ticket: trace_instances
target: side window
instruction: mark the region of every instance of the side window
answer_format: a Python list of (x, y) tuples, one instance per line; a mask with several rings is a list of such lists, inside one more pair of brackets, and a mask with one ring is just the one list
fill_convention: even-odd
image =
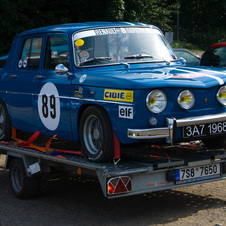
[(216, 65), (220, 67), (225, 67), (226, 65), (226, 47), (220, 47), (215, 49), (214, 48), (213, 55), (213, 59), (215, 56), (216, 62), (217, 60)]
[(21, 52), (20, 58), (18, 64), (18, 68), (29, 69), (38, 69), (39, 67), (41, 53), (42, 43), (42, 38), (40, 37), (33, 37), (25, 40), (23, 47), (22, 54)]
[(46, 55), (45, 62), (45, 69), (54, 70), (55, 68), (58, 64), (62, 64), (68, 68), (69, 68), (69, 51), (68, 46), (67, 37), (63, 35), (52, 35), (54, 36), (50, 36), (47, 41)]
[(4, 55), (0, 57), (0, 68), (3, 68), (7, 61), (8, 57), (8, 55)]

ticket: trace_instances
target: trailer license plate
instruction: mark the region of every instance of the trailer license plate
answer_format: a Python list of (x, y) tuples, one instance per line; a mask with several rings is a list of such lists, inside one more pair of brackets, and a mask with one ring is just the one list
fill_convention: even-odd
[(220, 172), (221, 172), (219, 163), (215, 163), (217, 164), (206, 165), (202, 166), (192, 167), (181, 169), (179, 169), (175, 171), (176, 181), (177, 184), (182, 183), (186, 183), (191, 182), (205, 180), (220, 177)]
[(226, 133), (226, 122), (218, 122), (216, 123), (204, 124), (188, 126), (183, 127), (183, 137), (185, 138), (200, 137), (204, 136), (213, 135)]

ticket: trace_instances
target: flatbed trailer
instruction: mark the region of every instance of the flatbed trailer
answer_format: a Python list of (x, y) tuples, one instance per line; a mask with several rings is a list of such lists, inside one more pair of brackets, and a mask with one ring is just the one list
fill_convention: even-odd
[(109, 163), (95, 163), (88, 160), (82, 153), (76, 155), (72, 152), (66, 153), (55, 153), (55, 156), (31, 148), (19, 147), (9, 143), (4, 142), (0, 144), (0, 154), (6, 155), (5, 169), (9, 169), (10, 181), (13, 193), (19, 198), (23, 199), (27, 198), (31, 198), (38, 195), (40, 185), (44, 175), (48, 175), (54, 172), (72, 172), (73, 174), (81, 176), (86, 175), (97, 177), (103, 192), (104, 196), (110, 199), (170, 189), (226, 179), (226, 152), (222, 149), (207, 150), (198, 143), (192, 143), (176, 145), (171, 147), (147, 146), (138, 149), (135, 147), (121, 150), (121, 159), (117, 161), (113, 161)]

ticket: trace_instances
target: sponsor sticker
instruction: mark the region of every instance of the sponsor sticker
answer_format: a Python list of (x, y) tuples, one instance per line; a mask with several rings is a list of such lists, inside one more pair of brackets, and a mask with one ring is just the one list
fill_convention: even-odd
[(79, 79), (79, 83), (83, 83), (86, 79), (87, 78), (87, 74), (82, 75)]
[(75, 41), (75, 45), (78, 47), (80, 47), (84, 45), (84, 40), (82, 39), (78, 39)]
[(133, 107), (123, 106), (119, 106), (119, 118), (122, 118), (133, 119)]
[(104, 92), (104, 100), (106, 100), (121, 101), (126, 102), (133, 102), (133, 91), (116, 90), (105, 89)]
[(111, 35), (116, 34), (133, 33), (161, 33), (156, 29), (150, 29), (150, 27), (146, 27), (140, 28), (142, 27), (137, 28), (133, 27), (126, 27), (120, 28), (114, 27), (116, 28), (109, 28), (95, 29), (94, 31), (96, 35)]
[(21, 68), (23, 65), (23, 63), (21, 59), (18, 63), (18, 68)]
[(83, 88), (81, 87), (79, 87), (75, 90), (74, 95), (76, 97), (83, 97)]
[(26, 68), (27, 66), (27, 59), (24, 59), (23, 63), (23, 67)]

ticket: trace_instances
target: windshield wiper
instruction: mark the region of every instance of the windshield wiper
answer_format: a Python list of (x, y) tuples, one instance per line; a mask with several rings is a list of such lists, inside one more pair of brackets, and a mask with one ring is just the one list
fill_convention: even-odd
[(80, 65), (83, 65), (90, 62), (100, 61), (104, 60), (102, 61), (106, 61), (107, 60), (108, 61), (113, 59), (110, 57), (93, 57), (95, 58), (91, 58), (85, 61), (80, 63)]
[(153, 56), (145, 54), (135, 54), (133, 55), (124, 57), (124, 59), (138, 59), (149, 58), (153, 58)]

